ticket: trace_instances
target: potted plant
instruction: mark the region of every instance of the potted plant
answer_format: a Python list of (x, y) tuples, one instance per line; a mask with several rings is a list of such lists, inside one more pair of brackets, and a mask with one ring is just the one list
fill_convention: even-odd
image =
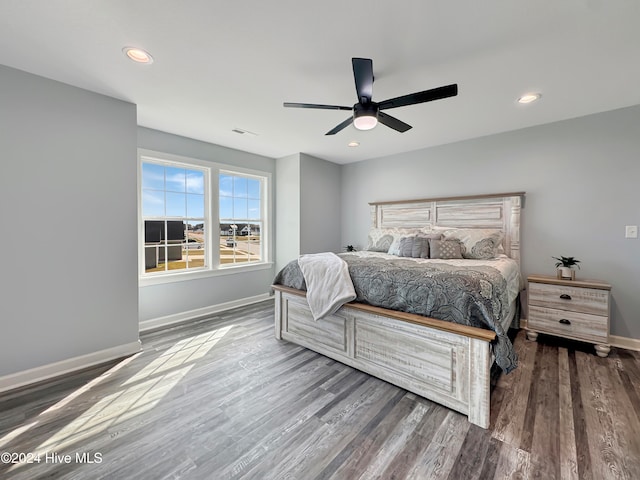
[(577, 265), (581, 262), (573, 257), (568, 257), (563, 256), (559, 257), (551, 257), (558, 261), (555, 265), (557, 269), (557, 275), (559, 279), (564, 279), (575, 280), (575, 272), (573, 269), (574, 266), (580, 269), (580, 265)]

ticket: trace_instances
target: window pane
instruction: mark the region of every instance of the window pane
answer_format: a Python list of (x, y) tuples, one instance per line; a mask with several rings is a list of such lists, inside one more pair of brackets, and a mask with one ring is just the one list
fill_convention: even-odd
[(262, 180), (242, 175), (220, 174), (219, 184), (220, 234), (220, 265), (262, 261), (262, 252), (261, 234), (262, 218)]
[(170, 167), (165, 167), (166, 171), (166, 190), (174, 192), (186, 192), (186, 170), (182, 168)]
[(142, 214), (147, 217), (154, 216), (164, 216), (165, 212), (164, 191), (148, 190), (143, 190), (142, 195)]
[(219, 200), (220, 204), (219, 209), (219, 215), (220, 219), (229, 219), (233, 218), (233, 201), (232, 197), (225, 197), (221, 196)]
[(204, 195), (188, 194), (186, 197), (187, 205), (187, 209), (186, 216), (189, 218), (204, 218)]
[(174, 166), (144, 161), (141, 165), (142, 187), (141, 197), (142, 201), (141, 207), (144, 226), (144, 272), (165, 272), (206, 267), (207, 262), (206, 257), (207, 253), (205, 232), (206, 180), (206, 169), (188, 168), (178, 165)]
[(233, 196), (233, 176), (226, 174), (219, 174), (219, 192), (221, 196)]
[(168, 270), (176, 270), (184, 268), (182, 249), (182, 245), (185, 234), (185, 226), (183, 222), (179, 221), (145, 221), (145, 272), (160, 272)]
[(187, 268), (204, 267), (206, 263), (205, 260), (205, 238), (204, 223), (193, 221), (187, 224), (187, 235), (185, 243), (183, 246), (183, 259)]
[(154, 164), (146, 163), (142, 163), (142, 188), (149, 189), (164, 190), (164, 172), (165, 170), (163, 166)]
[(164, 238), (164, 230), (165, 226), (163, 221), (145, 221), (145, 244), (159, 244)]
[(180, 221), (167, 221), (166, 238), (169, 244), (178, 244), (182, 243), (185, 238), (185, 234), (186, 226), (184, 222)]
[(249, 179), (248, 182), (248, 197), (251, 199), (258, 199), (258, 201), (261, 197), (260, 186), (261, 183), (260, 180), (254, 179)]
[(234, 263), (234, 252), (236, 244), (234, 225), (221, 223), (220, 227), (219, 248), (220, 264), (227, 264)]
[(144, 248), (145, 254), (145, 272), (152, 272), (163, 271), (165, 268), (165, 262), (160, 262), (160, 258), (164, 256), (164, 248), (160, 245), (153, 246), (148, 246)]
[(242, 223), (238, 224), (220, 223), (220, 261), (221, 265), (242, 263), (257, 262), (261, 260), (262, 245), (261, 242), (261, 223)]
[(178, 193), (166, 192), (166, 216), (171, 217), (186, 217), (186, 195), (183, 193)]
[(247, 219), (260, 219), (261, 217), (260, 200), (250, 200), (252, 199), (248, 200), (248, 214)]
[(248, 217), (247, 208), (247, 198), (239, 198), (235, 197), (233, 200), (233, 217), (237, 219), (245, 219)]
[(187, 243), (199, 243), (201, 249), (204, 245), (205, 239), (205, 226), (203, 221), (192, 221), (187, 223)]
[(186, 191), (189, 193), (204, 194), (204, 172), (188, 170), (186, 180)]
[(233, 197), (247, 197), (248, 191), (248, 180), (247, 178), (235, 176), (233, 179)]

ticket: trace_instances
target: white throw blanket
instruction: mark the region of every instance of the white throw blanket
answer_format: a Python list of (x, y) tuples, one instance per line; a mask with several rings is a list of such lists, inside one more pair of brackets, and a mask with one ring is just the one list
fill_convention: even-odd
[(334, 253), (303, 254), (299, 257), (298, 262), (307, 286), (307, 300), (314, 320), (318, 320), (337, 311), (342, 305), (355, 299), (356, 293), (348, 271), (348, 264)]

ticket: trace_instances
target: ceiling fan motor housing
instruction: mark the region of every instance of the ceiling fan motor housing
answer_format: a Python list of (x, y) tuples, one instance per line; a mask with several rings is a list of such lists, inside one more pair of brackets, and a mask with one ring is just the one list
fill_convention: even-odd
[(374, 102), (369, 102), (365, 104), (358, 103), (353, 106), (353, 120), (355, 128), (362, 130), (368, 130), (374, 128), (378, 121), (378, 113), (379, 111), (378, 104)]

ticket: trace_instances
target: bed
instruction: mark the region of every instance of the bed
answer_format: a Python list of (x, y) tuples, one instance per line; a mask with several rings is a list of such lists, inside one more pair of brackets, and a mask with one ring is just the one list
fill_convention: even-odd
[[(394, 384), (466, 415), (471, 423), (488, 429), (490, 421), (490, 372), (494, 361), (507, 373), (517, 366), (517, 358), (506, 333), (509, 327), (518, 327), (519, 309), (518, 295), (522, 287), (520, 272), (520, 217), (524, 192), (512, 193), (371, 203), (371, 229), (367, 251), (341, 253), (337, 256), (348, 268), (354, 287), (353, 301), (337, 305), (319, 319), (312, 290), (300, 278), (300, 261), (291, 261), (274, 279), (276, 338), (295, 343)], [(431, 247), (429, 255), (425, 255), (424, 242)], [(458, 243), (460, 252), (448, 251)], [(383, 276), (395, 284), (381, 283)]]

